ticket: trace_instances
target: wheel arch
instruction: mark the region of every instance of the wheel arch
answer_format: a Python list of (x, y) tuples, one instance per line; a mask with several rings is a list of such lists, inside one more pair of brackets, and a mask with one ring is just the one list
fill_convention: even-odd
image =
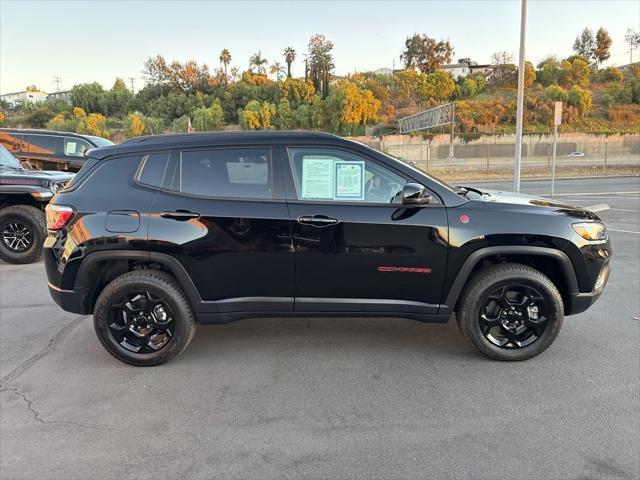
[(481, 248), (472, 253), (465, 261), (457, 274), (446, 298), (446, 304), (441, 308), (452, 310), (456, 309), (463, 289), (474, 272), (489, 264), (494, 264), (504, 262), (510, 262), (519, 263), (531, 266), (549, 277), (554, 283), (560, 292), (566, 305), (568, 304), (570, 295), (579, 293), (579, 288), (576, 273), (569, 257), (562, 251), (556, 248), (533, 246), (498, 246)]
[(201, 301), (200, 295), (190, 277), (182, 265), (172, 256), (160, 253), (150, 253), (145, 251), (125, 250), (114, 251), (110, 250), (90, 253), (83, 259), (77, 271), (74, 282), (74, 291), (83, 293), (83, 309), (88, 313), (92, 313), (98, 296), (108, 283), (120, 275), (136, 269), (157, 269), (171, 274), (183, 290), (194, 310)]

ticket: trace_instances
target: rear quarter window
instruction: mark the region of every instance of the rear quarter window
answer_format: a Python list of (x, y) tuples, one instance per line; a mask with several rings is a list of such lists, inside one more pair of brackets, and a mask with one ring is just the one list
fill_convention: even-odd
[(156, 153), (145, 155), (142, 160), (140, 166), (136, 179), (136, 181), (144, 185), (158, 188), (162, 188), (165, 173), (169, 156), (169, 152), (164, 152), (162, 153)]

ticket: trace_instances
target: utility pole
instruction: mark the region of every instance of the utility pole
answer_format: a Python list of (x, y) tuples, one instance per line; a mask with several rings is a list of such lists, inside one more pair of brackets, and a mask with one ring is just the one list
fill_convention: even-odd
[(527, 18), (527, 0), (521, 0), (521, 23), (520, 38), (519, 59), (518, 76), (517, 99), (516, 133), (515, 144), (514, 186), (514, 193), (520, 193), (520, 180), (522, 148), (523, 112), (523, 107), (525, 67), (526, 22)]
[(128, 77), (129, 81), (130, 79), (131, 91), (133, 93), (135, 93), (134, 88), (134, 82), (135, 78), (133, 77)]
[(61, 89), (60, 90), (61, 81), (61, 77), (59, 76), (53, 76), (53, 78), (56, 84), (56, 90), (58, 93)]

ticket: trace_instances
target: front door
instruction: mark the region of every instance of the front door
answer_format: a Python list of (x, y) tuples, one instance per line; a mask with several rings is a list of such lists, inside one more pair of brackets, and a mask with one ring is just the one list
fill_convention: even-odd
[(157, 196), (149, 226), (149, 244), (152, 251), (169, 254), (179, 260), (191, 277), (204, 303), (199, 310), (209, 313), (247, 311), (291, 311), (293, 307), (294, 271), (289, 228), (289, 216), (282, 189), (281, 174), (275, 170), (272, 149), (268, 147), (240, 147), (236, 148), (213, 148), (173, 152), (164, 177), (164, 188)]
[(401, 204), (401, 191), (408, 179), (393, 168), (359, 153), (338, 148), (317, 148), (304, 146), (285, 149), (291, 166), (287, 173), (287, 190), (295, 257), (296, 285), (295, 311), (368, 312), (381, 314), (403, 312), (436, 315), (441, 298), (447, 258), (447, 220), (445, 207), (434, 198), (436, 203), (407, 208)]

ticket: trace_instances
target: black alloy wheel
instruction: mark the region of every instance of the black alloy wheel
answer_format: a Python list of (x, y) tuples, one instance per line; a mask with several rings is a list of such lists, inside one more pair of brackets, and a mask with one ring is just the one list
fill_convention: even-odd
[(109, 322), (109, 330), (115, 341), (128, 351), (142, 354), (156, 352), (166, 347), (171, 340), (174, 333), (174, 318), (171, 309), (161, 298), (148, 291), (132, 291), (124, 294), (111, 306), (112, 310)]
[(479, 321), (482, 333), (487, 340), (498, 347), (508, 349), (514, 349), (527, 347), (539, 339), (546, 329), (548, 322), (547, 308), (544, 297), (535, 289), (525, 285), (509, 285), (500, 287), (489, 294), (484, 301), (484, 305), (480, 311)]

